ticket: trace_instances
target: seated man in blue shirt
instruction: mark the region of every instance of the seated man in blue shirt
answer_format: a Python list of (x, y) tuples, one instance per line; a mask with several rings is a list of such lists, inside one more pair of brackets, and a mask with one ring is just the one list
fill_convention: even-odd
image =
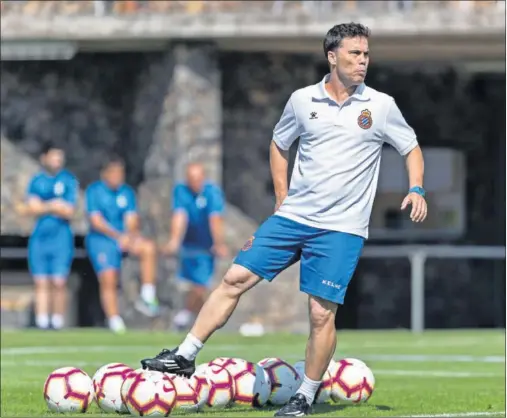
[(183, 330), (191, 324), (204, 303), (206, 295), (214, 274), (214, 256), (227, 257), (228, 251), (224, 242), (223, 219), (224, 201), (222, 192), (219, 187), (206, 181), (204, 168), (201, 164), (194, 163), (187, 165), (186, 174), (186, 183), (176, 185), (173, 198), (173, 211), (170, 238), (164, 249), (165, 253), (174, 255), (179, 253), (180, 261), (179, 278), (186, 281), (190, 284), (190, 289), (187, 295), (184, 309), (177, 313), (174, 319), (174, 324), (177, 329)]
[(158, 315), (159, 309), (156, 294), (156, 278), (157, 256), (155, 243), (140, 235), (140, 225), (136, 202), (135, 192), (130, 186), (124, 183), (125, 177), (125, 169), (123, 160), (118, 157), (111, 157), (101, 170), (101, 180), (89, 185), (86, 191), (86, 209), (90, 225), (90, 229), (85, 241), (86, 248), (95, 271), (99, 279), (102, 304), (108, 323), (109, 328), (114, 332), (121, 333), (125, 331), (125, 325), (119, 313), (117, 294), (117, 289), (119, 273), (123, 256), (129, 254), (139, 257), (141, 272), (141, 294), (135, 305), (137, 309), (146, 315), (153, 317)]
[[(64, 315), (66, 308), (66, 281), (72, 264), (74, 251), (74, 239), (70, 224), (70, 220), (74, 214), (75, 205), (77, 200), (78, 182), (72, 174), (63, 168), (65, 160), (65, 153), (59, 146), (48, 144), (43, 147), (40, 158), (44, 170), (34, 176), (30, 182), (27, 190), (26, 202), (19, 207), (22, 214), (27, 214), (37, 218), (33, 231), (29, 239), (28, 250), (28, 264), (35, 283), (35, 314), (36, 326), (41, 329), (46, 329), (51, 326), (55, 329), (61, 329), (64, 324)], [(52, 314), (50, 319), (51, 292), (52, 294)]]

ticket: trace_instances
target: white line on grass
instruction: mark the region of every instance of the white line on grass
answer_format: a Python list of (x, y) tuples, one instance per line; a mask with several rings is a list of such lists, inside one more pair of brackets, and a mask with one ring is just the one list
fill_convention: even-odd
[(444, 418), (472, 417), (491, 416), (505, 416), (505, 412), (467, 412), (463, 413), (458, 413), (438, 414), (416, 415), (410, 415), (400, 416), (400, 418)]
[[(495, 373), (469, 372), (452, 372), (425, 370), (426, 371), (414, 370), (391, 370), (375, 369), (374, 371), (375, 375), (395, 376), (426, 377), (459, 378), (496, 378), (503, 377), (504, 374)], [(35, 368), (40, 367), (64, 367), (68, 366), (77, 367), (98, 367), (103, 366), (106, 362), (70, 360), (66, 359), (59, 360), (42, 360), (36, 361), (32, 360), (18, 361), (1, 361), (1, 368), (13, 368), (23, 366)]]
[[(387, 354), (383, 355), (362, 355), (356, 356), (366, 361), (389, 362), (441, 362), (490, 363), (505, 363), (505, 357), (501, 356), (481, 356), (459, 355), (429, 355), (407, 354)], [(71, 353), (94, 352), (133, 352), (145, 350), (153, 350), (153, 346), (74, 346), (64, 347), (37, 346), (33, 347), (14, 347), (1, 349), (1, 355), (6, 356), (15, 356), (39, 354), (58, 354)], [(271, 346), (256, 346), (237, 344), (239, 345), (210, 345), (206, 347), (206, 351), (216, 352), (233, 351), (250, 350), (254, 347), (258, 349), (263, 349), (274, 348)], [(354, 357), (354, 354), (339, 353), (344, 356)], [(278, 350), (284, 346), (276, 345)], [(286, 347), (294, 347), (292, 345)]]

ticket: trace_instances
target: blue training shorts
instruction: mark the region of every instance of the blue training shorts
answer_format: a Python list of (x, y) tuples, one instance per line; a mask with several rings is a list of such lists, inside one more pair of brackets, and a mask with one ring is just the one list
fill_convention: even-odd
[(307, 226), (280, 216), (273, 215), (263, 223), (238, 254), (234, 263), (244, 267), (266, 280), (271, 281), (283, 270), (300, 260), (300, 290), (308, 294), (339, 304), (343, 304), (347, 288), (356, 268), (364, 243), (364, 238), (356, 235)]
[(178, 274), (178, 279), (189, 282), (196, 285), (207, 287), (211, 285), (214, 274), (215, 260), (212, 254), (207, 253), (193, 254), (184, 250), (183, 250), (181, 255)]
[(107, 270), (120, 270), (123, 257), (123, 253), (117, 243), (113, 240), (108, 240), (92, 238), (85, 238), (85, 246), (89, 257), (95, 272), (98, 275)]
[(70, 239), (55, 240), (54, 242), (50, 242), (31, 237), (29, 241), (28, 248), (28, 264), (30, 272), (34, 276), (38, 276), (47, 278), (52, 277), (65, 278), (69, 275), (73, 260), (74, 252), (74, 243), (72, 238)]

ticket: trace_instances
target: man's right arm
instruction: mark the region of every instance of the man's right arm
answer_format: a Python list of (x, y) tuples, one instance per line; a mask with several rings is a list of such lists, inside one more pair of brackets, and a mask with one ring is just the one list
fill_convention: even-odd
[(275, 212), (278, 210), (288, 193), (288, 171), (289, 149), (293, 142), (299, 137), (300, 133), (297, 117), (295, 113), (292, 101), (293, 97), (291, 95), (285, 107), (282, 115), (273, 132), (273, 139), (270, 146), (270, 164), (275, 194)]
[(25, 202), (20, 204), (18, 207), (18, 211), (23, 215), (29, 215), (37, 217), (48, 213), (50, 209), (49, 205), (44, 202), (40, 197), (37, 190), (36, 181), (36, 176), (30, 182), (27, 189)]
[(85, 197), (86, 203), (86, 210), (90, 223), (91, 227), (96, 231), (116, 240), (120, 239), (122, 235), (121, 233), (111, 226), (108, 223), (104, 218), (100, 210), (99, 199), (98, 193), (93, 187), (89, 187), (86, 191)]
[(174, 190), (173, 195), (173, 213), (171, 218), (170, 233), (169, 240), (165, 246), (164, 251), (169, 254), (173, 254), (178, 251), (184, 238), (187, 227), (187, 212), (185, 207), (183, 195), (184, 191), (180, 185), (177, 185)]

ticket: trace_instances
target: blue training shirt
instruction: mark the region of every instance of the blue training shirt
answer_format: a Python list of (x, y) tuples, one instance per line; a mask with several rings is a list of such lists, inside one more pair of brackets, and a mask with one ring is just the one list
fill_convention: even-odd
[[(66, 170), (62, 170), (54, 175), (44, 171), (37, 174), (31, 179), (26, 192), (27, 200), (31, 197), (36, 197), (43, 201), (47, 201), (55, 199), (60, 199), (74, 206), (77, 201), (78, 182), (75, 176)], [(65, 235), (71, 235), (72, 233), (69, 220), (65, 219), (53, 214), (46, 214), (38, 217), (32, 233), (32, 238), (45, 239), (51, 239)]]
[[(125, 232), (125, 216), (129, 213), (137, 213), (137, 208), (136, 199), (134, 190), (128, 184), (123, 184), (117, 190), (111, 189), (104, 181), (97, 181), (88, 186), (85, 193), (86, 205), (86, 210), (88, 217), (96, 213), (100, 214), (110, 226), (120, 232)], [(95, 230), (91, 226), (87, 237), (90, 239), (96, 239), (99, 241), (115, 241), (111, 238)]]
[(224, 198), (221, 189), (217, 186), (210, 183), (206, 183), (203, 188), (202, 192), (198, 194), (194, 193), (186, 184), (177, 184), (174, 190), (173, 203), (173, 212), (184, 211), (187, 216), (187, 229), (184, 239), (182, 243), (183, 249), (189, 249), (208, 250), (212, 247), (213, 243), (210, 227), (209, 219), (211, 215), (217, 214), (222, 215), (224, 208)]

